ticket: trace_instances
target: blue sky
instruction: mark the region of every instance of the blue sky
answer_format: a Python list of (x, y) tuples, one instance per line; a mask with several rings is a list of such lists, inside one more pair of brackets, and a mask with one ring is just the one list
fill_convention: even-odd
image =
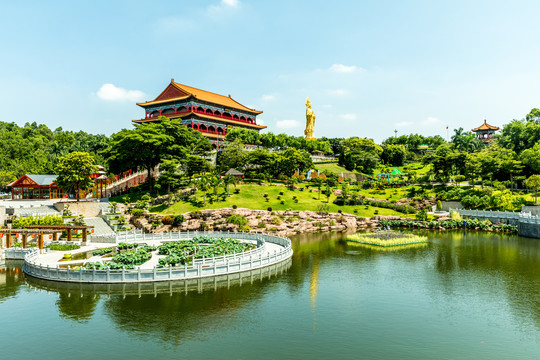
[(394, 134), (415, 133), (446, 136), (446, 127), (470, 129), (481, 124), (485, 117), (491, 124), (500, 126), (516, 118), (523, 118), (532, 107), (540, 107), (540, 29), (537, 18), (540, 8), (539, 1), (265, 1), (231, 0), (190, 1), (0, 1), (0, 40), (0, 88), (1, 120), (21, 124), (32, 121), (66, 129), (109, 134), (131, 126), (131, 120), (143, 117), (143, 111), (134, 102), (154, 99), (173, 78), (180, 83), (227, 95), (246, 105), (265, 111), (259, 117), (271, 132), (302, 135), (305, 123), (305, 99), (310, 96), (316, 116), (315, 137), (341, 137), (357, 136), (373, 138), (378, 142)]

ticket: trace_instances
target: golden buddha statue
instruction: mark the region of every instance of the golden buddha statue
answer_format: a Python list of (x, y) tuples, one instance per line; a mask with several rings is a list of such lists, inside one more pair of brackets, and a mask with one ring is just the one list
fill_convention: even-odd
[(306, 140), (315, 140), (317, 139), (313, 137), (314, 129), (314, 125), (316, 117), (311, 107), (311, 103), (309, 98), (308, 96), (306, 103), (307, 108), (306, 111), (306, 128), (304, 132)]

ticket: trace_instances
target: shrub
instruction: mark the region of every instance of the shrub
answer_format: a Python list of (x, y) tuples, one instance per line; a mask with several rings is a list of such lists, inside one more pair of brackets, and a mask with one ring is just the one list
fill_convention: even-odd
[(248, 221), (243, 215), (235, 214), (236, 215), (231, 215), (231, 216), (227, 218), (227, 223), (235, 224), (239, 226), (240, 227), (245, 225), (249, 222)]
[(59, 244), (51, 244), (49, 245), (45, 246), (51, 250), (60, 251), (66, 251), (75, 250), (80, 248), (80, 246), (76, 244), (65, 244), (67, 245)]
[(374, 215), (378, 215), (379, 214), (379, 210), (377, 208), (374, 212)]
[(437, 211), (441, 211), (442, 209), (442, 204), (440, 200), (437, 200), (436, 207)]
[(134, 208), (135, 209), (131, 209), (131, 214), (136, 217), (142, 216), (144, 213), (144, 209)]
[(161, 222), (166, 225), (173, 225), (174, 221), (174, 217), (171, 215), (167, 215), (161, 218)]
[(240, 189), (237, 188), (234, 190), (235, 194), (239, 194), (240, 193)]
[(208, 230), (209, 228), (209, 227), (206, 222), (207, 221), (202, 220), (200, 223), (200, 230)]
[(260, 221), (257, 226), (257, 228), (266, 228), (266, 223), (262, 221)]
[(273, 218), (272, 216), (271, 223), (275, 225), (279, 225), (281, 224), (281, 220), (278, 217), (274, 216)]
[(285, 202), (286, 201), (282, 200), (281, 199), (280, 204), (284, 205), (282, 204), (285, 204)]
[(329, 223), (330, 226), (335, 226), (336, 224), (334, 220), (335, 219), (331, 219)]
[(267, 211), (271, 212), (272, 211), (272, 207), (268, 207), (267, 210)]
[(427, 218), (427, 213), (423, 210), (421, 210), (417, 212), (415, 217), (416, 217), (417, 220), (425, 221)]
[(338, 209), (338, 213), (340, 213), (341, 215), (342, 211), (341, 209), (340, 209)]
[(280, 195), (284, 195), (284, 192), (280, 191), (279, 194)]
[(237, 205), (233, 204), (235, 205), (232, 205), (233, 210), (234, 209), (237, 209)]
[(182, 215), (176, 215), (173, 220), (173, 226), (179, 226), (185, 221), (185, 217)]

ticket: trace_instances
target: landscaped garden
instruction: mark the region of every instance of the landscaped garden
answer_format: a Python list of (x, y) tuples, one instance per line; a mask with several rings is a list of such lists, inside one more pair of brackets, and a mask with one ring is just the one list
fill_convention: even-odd
[(162, 267), (192, 264), (194, 259), (210, 258), (244, 252), (255, 249), (256, 245), (251, 243), (242, 242), (236, 239), (228, 238), (217, 238), (206, 236), (200, 236), (187, 240), (182, 240), (165, 242), (158, 246), (152, 246), (147, 244), (129, 243), (120, 243), (115, 247), (100, 248), (91, 252), (91, 255), (100, 257), (100, 259), (89, 262), (83, 265), (85, 269), (133, 269), (137, 266), (142, 265), (148, 261), (154, 256), (158, 257), (158, 266)]

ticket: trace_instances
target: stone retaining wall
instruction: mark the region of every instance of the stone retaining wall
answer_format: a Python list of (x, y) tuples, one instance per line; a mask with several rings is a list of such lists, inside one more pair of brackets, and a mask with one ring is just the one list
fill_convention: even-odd
[(319, 213), (311, 211), (276, 211), (241, 209), (228, 209), (203, 210), (200, 214), (192, 213), (184, 213), (185, 221), (179, 226), (164, 225), (154, 228), (149, 221), (152, 217), (163, 219), (164, 215), (152, 214), (146, 214), (140, 217), (132, 217), (128, 215), (130, 223), (146, 232), (181, 231), (209, 230), (234, 231), (239, 229), (238, 225), (227, 223), (229, 217), (236, 214), (244, 216), (248, 221), (247, 225), (251, 231), (262, 233), (273, 233), (283, 236), (288, 236), (301, 233), (327, 231), (341, 231), (352, 229), (372, 228), (377, 226), (378, 220), (383, 219), (395, 220), (404, 218), (397, 216), (375, 216), (371, 218), (365, 218), (345, 213)]

